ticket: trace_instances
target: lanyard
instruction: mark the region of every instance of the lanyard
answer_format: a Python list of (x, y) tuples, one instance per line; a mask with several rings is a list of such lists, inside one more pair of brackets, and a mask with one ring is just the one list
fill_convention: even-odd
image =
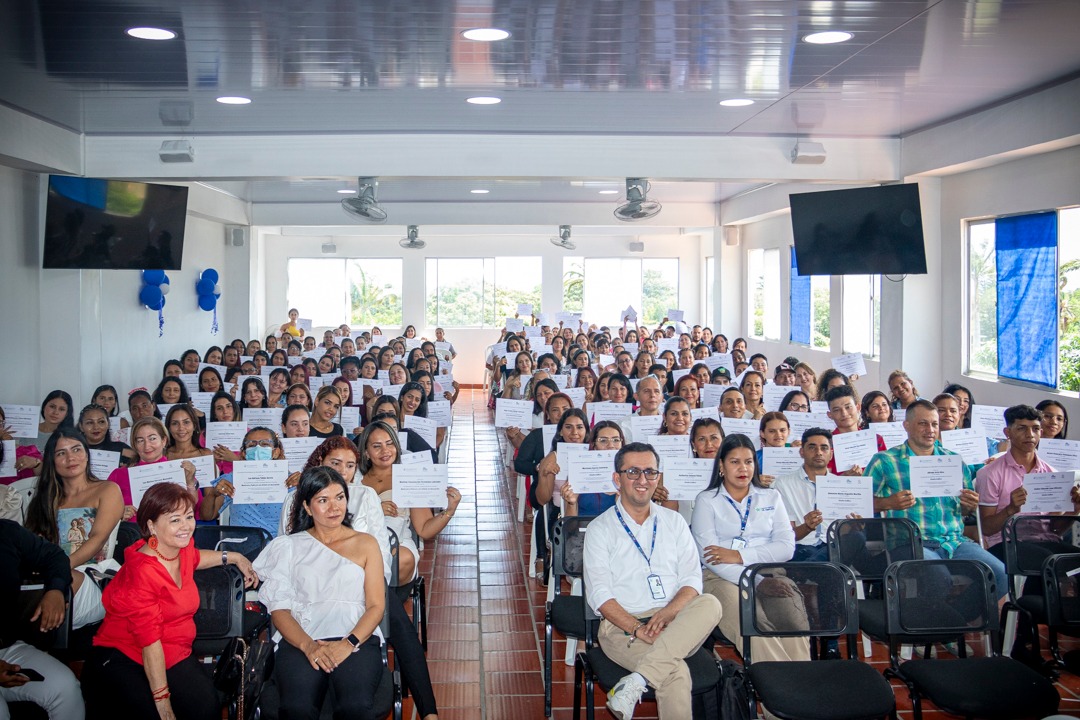
[[(747, 497), (746, 508), (745, 513), (741, 513), (739, 538), (744, 538), (746, 527), (750, 516), (752, 500), (752, 495)], [(740, 512), (736, 503), (729, 497), (725, 495), (724, 497), (737, 513), (738, 515)]]
[(657, 518), (653, 516), (653, 523), (652, 542), (649, 555), (646, 555), (644, 551), (633, 533), (626, 524), (616, 504), (615, 511), (617, 516), (624, 529), (629, 536), (638, 551), (646, 561), (651, 573), (651, 556), (654, 554), (657, 530)]

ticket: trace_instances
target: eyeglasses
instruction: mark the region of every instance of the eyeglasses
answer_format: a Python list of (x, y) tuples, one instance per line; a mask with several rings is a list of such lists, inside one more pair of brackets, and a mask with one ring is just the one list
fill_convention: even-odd
[(265, 439), (263, 440), (252, 440), (243, 443), (243, 449), (248, 449), (256, 447), (271, 448), (276, 447), (276, 444), (274, 440), (269, 440)]
[(643, 475), (648, 482), (656, 481), (662, 473), (659, 470), (652, 468), (641, 469), (636, 467), (618, 471), (618, 474), (623, 475), (633, 481), (635, 481)]
[(616, 436), (614, 437), (599, 437), (595, 439), (595, 443), (597, 446), (610, 445), (622, 445), (622, 439)]
[(804, 412), (810, 409), (809, 405), (801, 403), (793, 403), (788, 404), (787, 409), (794, 411), (800, 411)]

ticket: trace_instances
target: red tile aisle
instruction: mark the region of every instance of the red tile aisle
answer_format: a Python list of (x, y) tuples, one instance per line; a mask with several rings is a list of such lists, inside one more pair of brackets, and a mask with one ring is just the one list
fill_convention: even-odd
[[(515, 522), (513, 490), (504, 468), (497, 434), (482, 391), (464, 389), (454, 408), (454, 425), (450, 436), (449, 463), (450, 482), (462, 492), (463, 500), (452, 522), (434, 543), (428, 543), (420, 568), (429, 582), (428, 606), (430, 640), (428, 658), (442, 720), (533, 720), (543, 717), (542, 645), (545, 589), (525, 576), (531, 526)], [(573, 668), (563, 664), (565, 641), (556, 635), (553, 669), (553, 717), (560, 720), (570, 719), (573, 700)], [(1059, 685), (1062, 715), (1080, 716), (1080, 679), (1065, 673)], [(901, 719), (910, 720), (912, 715), (906, 690), (894, 682)], [(871, 662), (882, 669), (887, 660), (884, 646), (876, 644)], [(635, 719), (655, 718), (655, 704), (641, 704)], [(924, 702), (925, 720), (947, 718)], [(602, 695), (597, 691), (598, 718), (610, 717), (603, 708)], [(406, 701), (406, 717), (411, 717), (412, 701)], [(1075, 642), (1065, 637), (1065, 648), (1075, 647)]]

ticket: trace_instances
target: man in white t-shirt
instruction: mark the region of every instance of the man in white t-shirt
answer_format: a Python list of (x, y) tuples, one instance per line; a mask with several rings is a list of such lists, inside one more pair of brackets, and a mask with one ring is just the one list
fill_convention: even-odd
[(792, 561), (828, 561), (828, 549), (825, 539), (826, 529), (821, 512), (816, 509), (816, 479), (828, 473), (828, 466), (833, 454), (830, 431), (820, 428), (810, 428), (803, 433), (801, 446), (799, 450), (804, 465), (797, 471), (778, 477), (772, 486), (781, 494), (795, 533), (796, 545)]

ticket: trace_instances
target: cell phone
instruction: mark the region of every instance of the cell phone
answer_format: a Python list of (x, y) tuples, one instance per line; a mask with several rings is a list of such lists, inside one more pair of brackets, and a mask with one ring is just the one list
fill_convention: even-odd
[(44, 681), (44, 677), (39, 673), (33, 669), (22, 667), (16, 674), (27, 678), (28, 681), (35, 682)]

